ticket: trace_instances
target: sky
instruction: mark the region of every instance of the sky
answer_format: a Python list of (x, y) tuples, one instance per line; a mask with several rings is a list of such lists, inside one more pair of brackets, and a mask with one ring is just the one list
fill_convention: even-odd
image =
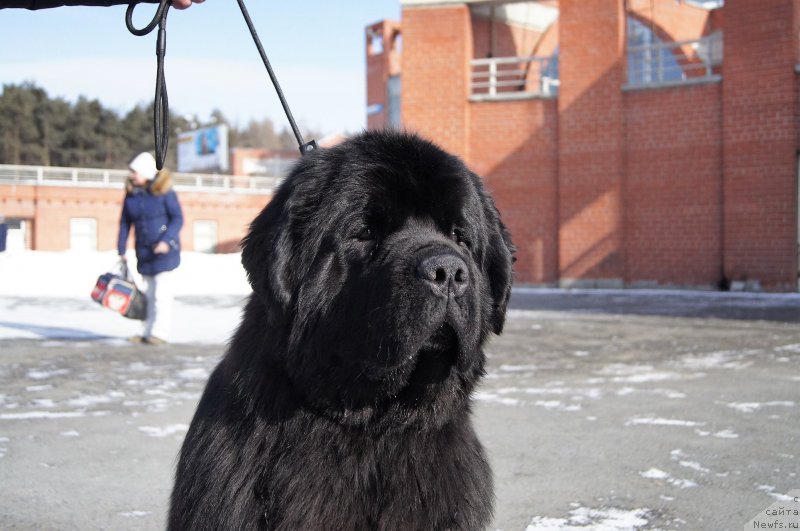
[[(156, 31), (140, 38), (129, 33), (124, 25), (125, 6), (107, 7), (66, 7), (33, 11), (17, 9), (0, 9), (0, 84), (17, 84), (30, 81), (45, 89), (50, 97), (61, 97), (73, 103), (81, 94), (123, 114), (138, 104), (147, 104), (153, 99), (156, 67), (155, 47)], [(325, 134), (360, 131), (366, 124), (365, 26), (383, 19), (400, 20), (399, 0), (380, 0), (335, 2), (315, 0), (245, 0), (245, 4), (298, 124)], [(271, 118), (278, 127), (289, 125), (235, 0), (209, 0), (183, 11), (169, 10), (165, 70), (170, 109), (182, 115), (196, 115), (203, 123), (213, 110), (218, 108), (234, 125), (245, 125), (251, 119)], [(136, 27), (144, 26), (156, 11), (154, 5), (139, 5), (133, 15)]]

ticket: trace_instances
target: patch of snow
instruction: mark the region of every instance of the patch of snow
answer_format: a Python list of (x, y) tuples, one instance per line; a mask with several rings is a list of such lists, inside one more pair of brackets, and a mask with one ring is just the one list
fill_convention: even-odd
[(81, 417), (85, 417), (86, 413), (82, 411), (48, 412), (50, 411), (28, 411), (30, 412), (12, 413), (4, 413), (0, 414), (0, 420), (20, 420), (43, 419), (76, 418)]
[[(633, 365), (617, 363), (607, 365), (600, 370), (594, 371), (598, 374), (612, 377), (611, 381), (619, 383), (645, 383), (672, 380), (684, 379), (688, 376), (670, 371), (657, 371), (653, 366), (647, 365)], [(697, 373), (688, 377), (702, 377), (703, 373)]]
[(734, 432), (730, 429), (726, 429), (717, 432), (713, 434), (714, 437), (732, 439), (738, 438), (739, 436), (738, 434)]
[[(110, 270), (118, 261), (116, 251), (107, 251), (79, 253), (73, 252), (21, 251), (0, 254), (0, 263), (4, 271), (14, 271), (14, 281), (0, 284), (0, 296), (28, 296), (54, 298), (88, 298), (98, 276)], [(251, 291), (239, 254), (211, 254), (192, 252), (181, 252), (181, 265), (174, 277), (174, 292), (176, 296), (197, 295), (223, 295), (234, 294), (247, 295)], [(141, 285), (141, 278), (136, 270), (136, 261), (133, 253), (129, 251), (128, 262), (135, 280)], [(53, 264), (57, 264), (59, 275), (53, 275)]]
[(795, 406), (795, 401), (771, 401), (762, 403), (756, 402), (734, 402), (726, 404), (729, 407), (744, 413), (751, 413), (760, 409), (763, 407), (791, 407)]
[(699, 485), (695, 482), (687, 479), (672, 478), (667, 481), (672, 485), (682, 489), (691, 488), (697, 487)]
[(65, 375), (69, 373), (69, 369), (54, 369), (49, 371), (41, 370), (33, 370), (29, 371), (26, 375), (27, 378), (37, 380), (51, 378), (56, 376), (60, 376)]
[(514, 406), (518, 406), (523, 404), (524, 402), (518, 399), (501, 397), (499, 395), (487, 392), (474, 392), (473, 397), (477, 400), (487, 402), (495, 403), (503, 405)]
[(612, 363), (614, 364), (609, 364), (596, 371), (597, 374), (615, 376), (622, 376), (652, 372), (655, 367), (648, 365), (634, 365), (619, 363)]
[(653, 389), (651, 393), (662, 395), (668, 398), (673, 399), (679, 399), (686, 398), (687, 395), (685, 393), (669, 389), (664, 389), (658, 388), (660, 389)]
[(113, 398), (107, 395), (81, 395), (80, 397), (73, 399), (68, 400), (67, 403), (68, 405), (76, 407), (85, 407), (100, 404), (106, 404), (112, 402)]
[(702, 426), (706, 424), (705, 422), (691, 421), (684, 420), (649, 417), (632, 417), (626, 421), (625, 425), (648, 425), (671, 426), (683, 426), (687, 427)]
[(133, 511), (124, 512), (116, 513), (120, 516), (128, 518), (134, 518), (143, 517), (151, 514), (151, 512), (147, 511), (141, 511), (135, 510)]
[(780, 352), (789, 352), (800, 353), (800, 343), (795, 343), (797, 344), (791, 344), (778, 347), (777, 347), (773, 350)]
[(698, 463), (693, 461), (687, 461), (681, 460), (678, 465), (694, 470), (703, 474), (709, 473), (711, 470), (702, 466)]
[(185, 369), (177, 373), (178, 378), (189, 380), (207, 380), (210, 374), (208, 370), (204, 368), (192, 368), (188, 369)]
[(572, 412), (582, 410), (581, 406), (577, 404), (569, 405), (565, 404), (560, 401), (555, 400), (545, 401), (535, 401), (534, 405), (545, 408), (546, 409)]
[(60, 433), (61, 436), (68, 437), (79, 437), (80, 433), (74, 430), (68, 430), (70, 431), (65, 431)]
[(532, 518), (530, 524), (526, 527), (526, 531), (546, 531), (563, 530), (590, 529), (594, 531), (616, 531), (641, 529), (649, 523), (650, 510), (645, 508), (629, 510), (614, 508), (594, 508), (578, 507), (569, 511), (569, 518), (557, 518), (537, 516)]
[(499, 370), (507, 372), (528, 372), (538, 370), (538, 366), (529, 364), (527, 365), (516, 365), (504, 364), (499, 367)]
[(765, 485), (767, 484), (757, 486), (757, 490), (764, 492), (770, 496), (780, 501), (785, 502), (790, 502), (794, 501), (795, 497), (779, 493), (774, 492), (776, 487), (772, 485)]
[(54, 387), (50, 384), (47, 384), (43, 385), (38, 385), (26, 386), (25, 390), (29, 392), (39, 392), (49, 390), (53, 388)]
[(676, 363), (682, 368), (692, 370), (703, 370), (719, 368), (739, 370), (746, 368), (752, 365), (753, 361), (741, 361), (742, 358), (760, 353), (760, 350), (747, 350), (745, 351), (720, 351), (698, 356), (684, 356)]
[(671, 476), (666, 472), (656, 468), (650, 468), (648, 471), (639, 472), (639, 475), (645, 478), (650, 479), (666, 479)]
[[(51, 340), (58, 339), (104, 341), (114, 344), (127, 344), (126, 338), (141, 333), (141, 323), (127, 319), (97, 305), (87, 295), (69, 299), (26, 296), (20, 299), (0, 295), (0, 339), (13, 339), (17, 338)], [(174, 303), (173, 325), (169, 339), (173, 343), (222, 344), (228, 341), (239, 323), (243, 298), (211, 295), (189, 300), (176, 299)]]
[(176, 424), (163, 427), (140, 426), (138, 429), (148, 435), (148, 436), (161, 438), (176, 434), (183, 434), (188, 430), (189, 426), (185, 424)]
[(694, 481), (686, 479), (675, 478), (665, 471), (655, 468), (651, 468), (648, 470), (639, 472), (639, 476), (646, 478), (660, 481), (664, 481), (678, 488), (684, 489), (696, 487), (698, 485)]
[(525, 394), (534, 395), (564, 395), (573, 391), (569, 389), (561, 387), (552, 387), (550, 388), (527, 388), (517, 389), (516, 392), (520, 392)]
[(685, 376), (674, 372), (664, 371), (655, 372), (631, 375), (632, 376), (618, 377), (611, 379), (615, 382), (626, 383), (644, 383), (683, 379)]

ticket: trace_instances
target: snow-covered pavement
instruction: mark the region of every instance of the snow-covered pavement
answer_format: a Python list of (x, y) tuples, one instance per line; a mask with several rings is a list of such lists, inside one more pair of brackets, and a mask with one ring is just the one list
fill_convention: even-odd
[[(117, 260), (114, 252), (94, 253), (67, 252), (59, 253), (32, 252), (0, 253), (0, 339), (86, 339), (121, 340), (140, 332), (140, 322), (126, 319), (96, 304), (89, 296), (98, 276), (113, 267)], [(179, 343), (219, 344), (226, 342), (238, 323), (242, 302), (251, 291), (238, 254), (214, 255), (195, 253), (182, 253), (182, 263), (174, 277), (176, 298), (172, 341)], [(134, 271), (135, 259), (132, 255), (128, 258)]]

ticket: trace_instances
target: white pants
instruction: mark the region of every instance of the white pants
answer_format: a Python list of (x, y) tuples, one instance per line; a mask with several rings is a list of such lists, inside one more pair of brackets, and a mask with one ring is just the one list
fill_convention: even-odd
[(143, 337), (154, 336), (164, 340), (169, 340), (171, 324), (173, 299), (173, 271), (163, 272), (153, 276), (143, 275), (144, 289), (147, 301), (147, 316), (144, 322)]

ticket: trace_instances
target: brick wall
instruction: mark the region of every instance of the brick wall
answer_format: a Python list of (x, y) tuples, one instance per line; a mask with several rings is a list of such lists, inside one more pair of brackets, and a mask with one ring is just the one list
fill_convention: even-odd
[(405, 128), (432, 139), (445, 149), (466, 158), (468, 154), (468, 143), (469, 120), (467, 103), (469, 91), (469, 64), (473, 51), (470, 24), (470, 13), (468, 7), (462, 5), (434, 8), (404, 8), (403, 13), (403, 50), (401, 62), (404, 82), (402, 91), (401, 108), (402, 123)]
[(626, 153), (624, 196), (624, 234), (626, 265), (625, 280), (632, 285), (673, 285), (713, 287), (721, 280), (722, 221), (721, 126), (721, 89), (719, 83), (666, 89), (633, 91), (625, 93)]
[(727, 0), (725, 7), (725, 61), (723, 65), (723, 112), (725, 228), (724, 243), (725, 273), (729, 279), (759, 281), (764, 288), (772, 290), (797, 289), (797, 101), (795, 65), (796, 57), (796, 29), (793, 23), (797, 2), (793, 0), (761, 0), (756, 10), (748, 0)]
[(568, 284), (578, 279), (585, 285), (615, 285), (622, 282), (624, 267), (622, 228), (623, 110), (621, 87), (624, 83), (623, 49), (624, 45), (624, 12), (621, 0), (590, 2), (578, 0), (561, 0), (560, 5), (560, 73), (561, 83), (558, 101), (559, 117), (559, 267), (561, 281)]
[(472, 168), (483, 177), (494, 196), (497, 204), (518, 248), (515, 278), (517, 282), (539, 284), (555, 284), (558, 279), (557, 224), (557, 103), (552, 98), (511, 102), (478, 102), (470, 104), (470, 157), (467, 161)]
[[(6, 218), (20, 218), (32, 221), (32, 248), (37, 250), (56, 251), (68, 250), (70, 246), (70, 218), (93, 218), (97, 220), (97, 250), (116, 250), (120, 214), (124, 191), (120, 189), (18, 186), (0, 185), (0, 210)], [(187, 251), (193, 250), (193, 222), (197, 220), (212, 220), (217, 222), (218, 248), (220, 252), (235, 252), (251, 221), (269, 201), (270, 196), (241, 194), (217, 194), (193, 192), (178, 192), (184, 216), (184, 225), (180, 233), (182, 248)], [(128, 244), (132, 248), (133, 230)]]

